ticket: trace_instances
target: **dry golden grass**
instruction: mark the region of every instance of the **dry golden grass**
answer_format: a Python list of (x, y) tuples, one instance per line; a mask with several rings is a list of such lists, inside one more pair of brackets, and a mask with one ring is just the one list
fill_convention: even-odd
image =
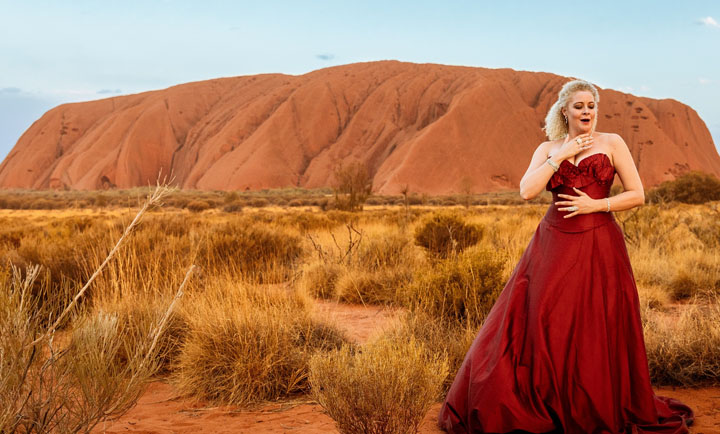
[(416, 433), (420, 423), (432, 404), (440, 397), (441, 387), (448, 373), (446, 357), (428, 352), (424, 345), (413, 338), (404, 341), (381, 338), (356, 350), (344, 345), (340, 350), (314, 355), (310, 362), (310, 381), (313, 395), (335, 421), (338, 429), (342, 433), (354, 434), (367, 433)]
[(419, 312), (406, 312), (397, 327), (391, 329), (386, 332), (387, 339), (396, 342), (407, 342), (413, 339), (422, 343), (427, 350), (438, 357), (447, 357), (449, 374), (444, 381), (442, 389), (445, 393), (452, 383), (480, 327), (472, 325), (440, 320), (421, 311)]
[(720, 380), (720, 298), (708, 304), (694, 304), (682, 305), (675, 311), (666, 313), (650, 310), (644, 313), (645, 322), (644, 327), (645, 340), (651, 377), (655, 383), (689, 386), (705, 384), (718, 384)]
[[(22, 357), (10, 359), (3, 353), (0, 394), (18, 398), (29, 390), (44, 390), (33, 403), (35, 415), (22, 420), (28, 430), (42, 408), (40, 398), (59, 391), (46, 388), (59, 378), (79, 378), (69, 390), (77, 395), (83, 386), (88, 409), (114, 400), (118, 412), (133, 403), (142, 378), (137, 372), (139, 354), (148, 349), (146, 336), (155, 329), (191, 263), (201, 265), (174, 315), (169, 316), (143, 372), (167, 372), (185, 393), (218, 402), (248, 404), (308, 392), (309, 360), (346, 343), (338, 330), (312, 320), (309, 312), (313, 297), (357, 303), (393, 304), (409, 309), (399, 327), (387, 333), (385, 348), (373, 350), (372, 363), (391, 367), (424, 354), (425, 360), (447, 360), (449, 374), (441, 387), (448, 387), (483, 320), (533, 234), (546, 205), (453, 207), (451, 212), (465, 224), (485, 228), (477, 245), (438, 261), (414, 243), (414, 234), (437, 210), (428, 206), (368, 206), (362, 214), (320, 210), (307, 202), (315, 199), (290, 192), (254, 195), (209, 192), (201, 194), (179, 194), (169, 199), (183, 209), (193, 200), (207, 201), (211, 208), (193, 213), (185, 209), (149, 210), (143, 222), (82, 298), (80, 306), (59, 325), (68, 337), (68, 345), (54, 345), (58, 360), (77, 361), (39, 375), (40, 364)], [(654, 383), (660, 384), (718, 383), (720, 313), (715, 298), (720, 291), (720, 215), (717, 202), (700, 205), (652, 205), (615, 215), (624, 230), (641, 301), (647, 348)], [(72, 199), (79, 203), (87, 200), (95, 209), (0, 210), (0, 282), (5, 294), (0, 300), (0, 343), (6, 348), (28, 345), (37, 331), (53, 322), (121, 235), (134, 214), (122, 207), (139, 202), (114, 192), (94, 193)], [(45, 268), (26, 290), (34, 312), (20, 309), (10, 265), (24, 268), (38, 262)], [(360, 381), (345, 384), (333, 377), (317, 381), (333, 381), (338, 404), (347, 405), (338, 416), (354, 411), (352, 384), (369, 388)], [(416, 382), (404, 373), (386, 391), (401, 397)], [(16, 401), (1, 401), (0, 426), (13, 418)], [(363, 409), (380, 408), (387, 396), (363, 395)], [(346, 349), (333, 355), (351, 363), (364, 353)], [(414, 198), (413, 202), (440, 203), (451, 198)], [(26, 371), (44, 383), (23, 383)], [(36, 354), (47, 355), (47, 341), (36, 347)], [(120, 393), (134, 375), (132, 394)], [(222, 207), (238, 204), (242, 211), (222, 212)], [(412, 426), (414, 416), (403, 414), (404, 426)], [(410, 349), (399, 344), (413, 340), (417, 345)], [(30, 199), (55, 200), (51, 196), (34, 196)], [(422, 409), (416, 401), (410, 405), (418, 412)], [(92, 369), (102, 373), (89, 379)], [(279, 206), (284, 201), (298, 206)]]
[(635, 210), (620, 214), (618, 218), (624, 231), (633, 268), (639, 286), (651, 286), (663, 288), (676, 301), (698, 296), (706, 298), (720, 292), (720, 216), (716, 204), (710, 203), (705, 205), (646, 206)]
[(479, 326), (491, 308), (504, 286), (503, 272), (505, 264), (505, 256), (499, 252), (480, 247), (473, 247), (460, 254), (435, 263), (431, 266), (417, 272), (411, 285), (406, 286), (403, 298), (411, 310), (424, 312), (442, 321)]
[(351, 223), (343, 228), (338, 227), (320, 237), (308, 236), (314, 247), (317, 259), (304, 268), (300, 284), (310, 295), (353, 303), (372, 304), (398, 304), (402, 295), (402, 289), (410, 282), (415, 266), (422, 258), (414, 249), (407, 234), (397, 229), (375, 223), (355, 226)]
[(337, 329), (318, 322), (311, 317), (310, 300), (298, 292), (280, 287), (264, 287), (226, 282), (217, 282), (205, 288), (203, 292), (189, 296), (183, 309), (188, 320), (188, 330), (174, 368), (173, 380), (180, 392), (214, 402), (245, 405), (292, 396), (307, 391), (308, 362), (313, 352), (338, 348), (347, 341)]
[[(53, 293), (52, 280), (38, 280), (40, 265), (32, 265), (23, 272), (11, 265), (11, 273), (0, 273), (0, 432), (88, 432), (102, 420), (121, 415), (134, 405), (148, 380), (157, 370), (158, 342), (185, 284), (181, 285), (177, 295), (162, 314), (150, 321), (130, 322), (132, 327), (120, 327), (116, 315), (103, 313), (84, 315), (77, 308), (78, 301), (86, 294), (92, 283), (117, 251), (148, 208), (159, 202), (167, 191), (165, 187), (158, 186), (111, 251), (71, 300)], [(69, 341), (59, 336), (58, 329), (74, 316), (78, 318), (73, 322)]]

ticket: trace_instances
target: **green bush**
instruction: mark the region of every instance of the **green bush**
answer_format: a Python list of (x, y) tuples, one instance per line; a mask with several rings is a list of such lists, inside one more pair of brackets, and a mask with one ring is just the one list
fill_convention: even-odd
[(666, 181), (650, 191), (647, 195), (647, 200), (652, 203), (665, 202), (673, 201), (692, 204), (698, 204), (716, 200), (720, 200), (720, 179), (712, 175), (697, 171), (693, 171), (685, 174), (672, 181)]

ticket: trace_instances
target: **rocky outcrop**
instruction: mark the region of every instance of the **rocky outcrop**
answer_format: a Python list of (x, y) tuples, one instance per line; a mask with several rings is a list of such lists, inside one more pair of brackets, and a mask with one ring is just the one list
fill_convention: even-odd
[[(332, 67), (297, 76), (267, 74), (210, 80), (179, 85), (163, 90), (59, 106), (46, 113), (27, 130), (0, 166), (0, 188), (70, 188), (75, 189), (126, 188), (154, 183), (159, 171), (172, 174), (182, 188), (210, 190), (249, 190), (295, 186), (310, 188), (330, 185), (335, 166), (357, 160), (367, 164), (374, 178), (374, 192), (396, 195), (406, 184), (412, 192), (443, 194), (470, 189), (476, 192), (516, 189), (534, 150), (545, 138), (541, 129), (546, 112), (567, 78), (547, 73), (383, 61)], [(700, 170), (720, 176), (720, 160), (707, 127), (693, 109), (674, 100), (654, 100), (602, 89), (597, 131), (618, 132), (629, 145), (646, 188), (690, 170)]]

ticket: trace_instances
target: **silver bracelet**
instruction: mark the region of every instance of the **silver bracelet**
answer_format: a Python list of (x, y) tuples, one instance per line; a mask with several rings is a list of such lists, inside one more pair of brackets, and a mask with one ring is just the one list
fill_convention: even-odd
[(610, 212), (610, 203), (609, 198), (610, 197), (606, 198), (607, 204), (607, 211), (605, 212)]
[(554, 172), (557, 172), (559, 169), (559, 165), (553, 161), (552, 162), (551, 158), (547, 158), (546, 163), (552, 168)]

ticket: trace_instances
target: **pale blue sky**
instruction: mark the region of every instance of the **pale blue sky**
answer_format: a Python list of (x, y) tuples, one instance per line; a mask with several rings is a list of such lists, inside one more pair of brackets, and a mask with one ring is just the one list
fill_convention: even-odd
[(188, 1), (174, 0), (76, 1), (0, 0), (0, 159), (4, 158), (24, 130), (45, 112), (57, 104), (164, 88), (175, 84), (221, 77), (274, 72), (300, 74), (327, 66), (384, 59), (548, 72), (587, 79), (597, 84), (641, 96), (676, 99), (695, 108), (720, 146), (720, 1), (592, 1), (588, 2), (532, 1), (260, 1)]

